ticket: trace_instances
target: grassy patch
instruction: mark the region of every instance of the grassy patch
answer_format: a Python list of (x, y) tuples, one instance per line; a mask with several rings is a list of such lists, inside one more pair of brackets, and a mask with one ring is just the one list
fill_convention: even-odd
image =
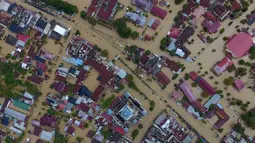
[(104, 101), (101, 106), (101, 108), (106, 109), (110, 106), (112, 102), (115, 98), (114, 94), (113, 96), (112, 94), (111, 97), (110, 97), (105, 100)]

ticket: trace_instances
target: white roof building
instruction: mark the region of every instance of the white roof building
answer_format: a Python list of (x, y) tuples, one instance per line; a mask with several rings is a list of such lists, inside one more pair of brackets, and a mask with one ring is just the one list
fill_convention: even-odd
[(43, 130), (40, 136), (40, 138), (47, 141), (51, 141), (54, 135), (54, 131), (50, 132)]
[(27, 116), (24, 114), (9, 108), (5, 108), (4, 114), (6, 114), (6, 115), (14, 118), (22, 121), (25, 121)]
[(0, 10), (7, 11), (8, 11), (9, 6), (10, 8), (10, 3), (6, 2), (5, 0), (1, 0), (0, 3)]
[(68, 32), (66, 29), (58, 25), (57, 24), (53, 30), (54, 31), (61, 35), (62, 36), (66, 36)]

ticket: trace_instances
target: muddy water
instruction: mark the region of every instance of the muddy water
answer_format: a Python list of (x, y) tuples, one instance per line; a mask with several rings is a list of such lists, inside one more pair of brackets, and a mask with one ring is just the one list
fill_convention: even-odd
[[(151, 91), (137, 78), (135, 78), (135, 82), (138, 86), (140, 90), (146, 94), (150, 100), (154, 100), (156, 103), (156, 108), (153, 112), (149, 112), (148, 116), (142, 119), (142, 123), (145, 125), (151, 124), (153, 119), (157, 116), (158, 112), (166, 108), (166, 104), (162, 101), (167, 99), (167, 104), (172, 105), (176, 111), (182, 115), (185, 119), (205, 137), (211, 142), (219, 142), (219, 139), (216, 139), (216, 132), (209, 129), (213, 126), (210, 124), (204, 124), (191, 117), (182, 107), (178, 106), (173, 102), (169, 99), (168, 94), (173, 91), (173, 84), (178, 82), (175, 80), (163, 91), (154, 81), (148, 84), (156, 91), (156, 95), (152, 95)], [(213, 65), (217, 61), (224, 57), (223, 49), (224, 45), (222, 38), (233, 34), (236, 32), (235, 25), (239, 24), (239, 21), (235, 21), (216, 41), (212, 44), (207, 46), (206, 50), (198, 57), (197, 61), (191, 64), (186, 63), (179, 59), (174, 57), (177, 61), (181, 61), (185, 64), (186, 68), (186, 72), (193, 71), (193, 70), (197, 71), (200, 69), (197, 65), (198, 61), (202, 63), (204, 71), (209, 71), (210, 76), (212, 74), (209, 70)], [(78, 14), (75, 18), (75, 23), (68, 22), (62, 19), (61, 20), (69, 24), (75, 29), (79, 29), (82, 33), (81, 36), (92, 43), (96, 44), (103, 49), (105, 48), (110, 51), (109, 58), (113, 58), (115, 55), (119, 55), (124, 56), (117, 50), (107, 41), (103, 38), (98, 35), (90, 28), (88, 23), (80, 18)], [(148, 42), (143, 42), (139, 40), (134, 41), (130, 39), (124, 40), (128, 43), (135, 44), (141, 47), (148, 49), (157, 54), (164, 55), (169, 55), (159, 50), (159, 42), (165, 35), (170, 28), (173, 22), (173, 18), (177, 13), (180, 10), (181, 6), (175, 6), (171, 0), (170, 4), (172, 5), (170, 8), (173, 12), (167, 16), (167, 18), (162, 22), (160, 26), (157, 30), (159, 34), (154, 41)], [(240, 98), (244, 100), (248, 100), (254, 105), (255, 100), (251, 100), (253, 94), (248, 90), (244, 90), (240, 93), (236, 92), (234, 89), (230, 88), (227, 91), (232, 93), (236, 98)], [(52, 77), (48, 82), (44, 82), (42, 86), (43, 96), (39, 100), (39, 102), (44, 101), (47, 93), (51, 91), (49, 88), (49, 84), (53, 82)], [(51, 52), (55, 53), (61, 57), (64, 53), (64, 47), (61, 54), (59, 54), (59, 50), (53, 42), (49, 42), (46, 46)], [(77, 1), (79, 0), (70, 0), (68, 1), (78, 6), (81, 11), (84, 7), (88, 7), (87, 0)], [(190, 46), (186, 46), (191, 50), (196, 49), (194, 53), (200, 50), (198, 48), (202, 48), (205, 46), (196, 38), (194, 44)], [(97, 24), (96, 28), (102, 31), (119, 39), (116, 32), (103, 27)], [(144, 104), (145, 107), (148, 111), (148, 101), (141, 98), (138, 93), (131, 90), (134, 96), (138, 98), (140, 102)], [(231, 124), (236, 122), (236, 118), (231, 117), (230, 121), (224, 126), (224, 132), (221, 136), (225, 133), (229, 131)], [(219, 82), (219, 86), (218, 84), (217, 87), (224, 87), (222, 83), (223, 79), (229, 76), (226, 72), (221, 77), (217, 78), (215, 76), (214, 80)], [(144, 126), (144, 130), (140, 131), (139, 135), (134, 142), (139, 142), (142, 138), (146, 131), (149, 126)], [(41, 111), (42, 113), (42, 108), (38, 102), (38, 107), (34, 109), (34, 113), (31, 119), (38, 117), (38, 113)], [(18, 1), (15, 1), (19, 4), (21, 4), (25, 7), (32, 10), (39, 11), (34, 8)], [(119, 1), (125, 5), (130, 5), (130, 0), (121, 0)], [(125, 66), (120, 63), (116, 62), (120, 67), (124, 68), (127, 72), (132, 73)], [(227, 107), (227, 103), (224, 99), (220, 101), (223, 105), (223, 107)], [(130, 67), (135, 68), (134, 64), (127, 61), (125, 61)], [(217, 49), (216, 52), (212, 54), (211, 49)], [(231, 116), (231, 111), (227, 108), (227, 113)], [(223, 25), (227, 28), (227, 24), (225, 21)], [(58, 65), (61, 61), (59, 60), (55, 62)], [(170, 78), (172, 74), (169, 71), (168, 75)], [(255, 133), (245, 130), (252, 135)], [(133, 29), (133, 24), (129, 24)], [(164, 98), (159, 101), (159, 97)], [(153, 31), (149, 31), (149, 33), (153, 33)], [(63, 42), (65, 46), (68, 44)], [(209, 82), (213, 84), (213, 80)], [(30, 123), (28, 128), (31, 128)], [(94, 81), (87, 81), (92, 83)], [(76, 134), (82, 134), (81, 132)], [(130, 133), (127, 135), (130, 136)], [(209, 76), (205, 77), (208, 78)]]

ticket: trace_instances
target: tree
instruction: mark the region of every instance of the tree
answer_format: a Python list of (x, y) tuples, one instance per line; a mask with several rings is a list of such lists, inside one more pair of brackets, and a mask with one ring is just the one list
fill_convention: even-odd
[(137, 31), (133, 31), (131, 35), (132, 39), (134, 40), (138, 38), (139, 37), (139, 33)]
[(127, 74), (126, 78), (128, 82), (129, 80), (129, 82), (133, 81), (134, 78), (133, 77), (131, 74)]
[(68, 138), (66, 137), (58, 131), (55, 132), (54, 142), (52, 143), (68, 143)]
[(176, 55), (174, 50), (170, 50), (172, 51), (169, 51), (169, 55), (171, 56), (175, 56)]
[(238, 61), (239, 65), (244, 65), (245, 63), (246, 62), (242, 59)]
[(248, 127), (253, 129), (254, 131), (255, 127), (255, 108), (252, 109), (248, 112), (244, 114), (241, 116), (242, 120), (244, 120), (244, 121)]
[(232, 86), (234, 83), (234, 79), (231, 77), (224, 79), (223, 83), (227, 86)]
[(50, 5), (61, 11), (63, 10), (64, 12), (69, 14), (73, 14), (78, 12), (78, 10), (77, 6), (71, 4), (65, 1), (61, 0), (45, 0), (42, 2), (44, 2), (48, 5)]
[(143, 124), (138, 124), (138, 128), (141, 129), (143, 128)]
[(234, 130), (239, 133), (242, 134), (245, 132), (245, 129), (246, 128), (242, 127), (241, 123), (237, 123), (233, 126), (233, 130)]
[(155, 101), (151, 100), (150, 102), (150, 106), (153, 106), (151, 107), (155, 106)]
[(86, 19), (86, 12), (85, 11), (81, 11), (80, 13), (80, 17), (84, 19)]
[(176, 75), (173, 75), (172, 80), (173, 80), (177, 79), (179, 75), (178, 74), (174, 74)]
[(201, 95), (203, 98), (206, 98), (210, 95), (206, 92), (202, 92)]
[(192, 84), (192, 87), (197, 87), (197, 85), (194, 81)]
[(81, 34), (79, 30), (76, 30), (75, 35), (77, 35), (77, 36)]
[(102, 50), (100, 55), (103, 57), (106, 57), (107, 59), (108, 55), (108, 51), (109, 50), (105, 49), (103, 51)]
[(151, 51), (150, 50), (146, 50), (145, 53), (146, 55), (150, 55), (151, 53)]
[(175, 4), (177, 5), (182, 3), (184, 0), (175, 0)]
[(56, 115), (56, 111), (52, 108), (51, 108), (47, 110), (47, 113), (50, 115)]
[(137, 129), (133, 131), (131, 135), (133, 140), (138, 136), (139, 132), (139, 130)]
[(184, 78), (185, 80), (189, 80), (190, 77), (188, 73), (185, 73), (185, 77)]
[(247, 74), (247, 69), (242, 67), (240, 67), (236, 69), (235, 74), (236, 77), (239, 76), (243, 77), (244, 76)]
[(220, 34), (224, 33), (225, 31), (225, 29), (223, 28), (220, 30)]
[(223, 40), (226, 41), (228, 40), (228, 37), (223, 37)]
[(92, 25), (96, 25), (97, 22), (94, 18), (90, 17), (89, 19), (88, 17), (88, 22)]

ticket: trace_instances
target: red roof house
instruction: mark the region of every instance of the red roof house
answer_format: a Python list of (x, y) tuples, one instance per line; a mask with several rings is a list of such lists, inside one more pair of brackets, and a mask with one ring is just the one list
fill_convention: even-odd
[(66, 132), (72, 135), (74, 135), (75, 129), (71, 124), (67, 129)]
[(190, 72), (189, 74), (192, 80), (198, 84), (202, 89), (210, 95), (214, 95), (216, 92), (214, 88), (203, 78), (199, 76), (193, 71), (194, 72)]
[(97, 14), (97, 18), (98, 18), (104, 21), (108, 22), (114, 14), (115, 13), (118, 2), (118, 0), (103, 0), (101, 7), (100, 7), (98, 12)]
[(220, 26), (220, 22), (219, 21), (213, 22), (205, 19), (202, 23), (201, 23), (203, 27), (207, 29), (209, 33), (216, 33), (218, 30)]
[(220, 129), (229, 119), (230, 118), (223, 109), (218, 106), (215, 106), (215, 112), (218, 118), (218, 121), (212, 126), (216, 129)]
[(240, 91), (245, 88), (245, 83), (240, 79), (238, 79), (234, 81), (235, 88), (239, 91)]
[(234, 11), (240, 9), (240, 3), (237, 2), (237, 0), (233, 0), (231, 10)]
[(195, 10), (196, 6), (195, 2), (192, 0), (190, 2), (189, 0), (187, 7), (184, 9), (183, 10), (184, 13), (188, 15)]
[(41, 117), (40, 121), (40, 125), (45, 126), (46, 126), (50, 127), (55, 128), (57, 123), (57, 118), (51, 115), (45, 115)]
[(180, 88), (185, 95), (188, 99), (191, 103), (192, 102), (196, 100), (196, 98), (193, 94), (190, 88), (189, 87), (188, 83), (186, 82), (184, 82), (178, 86), (180, 86)]
[(153, 15), (158, 17), (162, 19), (164, 19), (166, 16), (168, 12), (164, 10), (159, 7), (154, 5), (152, 9), (151, 10), (151, 14), (153, 14)]
[(27, 77), (27, 81), (28, 80), (37, 84), (41, 85), (44, 80), (44, 79), (36, 75), (32, 75), (32, 76)]
[(198, 112), (204, 112), (205, 110), (204, 106), (202, 106), (202, 105), (198, 100), (194, 100), (196, 101), (191, 102), (191, 105), (196, 109), (200, 111)]
[(232, 54), (232, 57), (236, 58), (240, 58), (244, 56), (249, 50), (253, 44), (253, 42), (252, 38), (249, 34), (245, 33), (240, 33), (236, 35), (227, 43), (226, 47), (226, 51)]
[(225, 70), (233, 65), (233, 63), (231, 59), (227, 57), (224, 57), (221, 61), (217, 63), (215, 67), (213, 68), (213, 72), (217, 75), (218, 75), (222, 74)]
[(170, 82), (170, 80), (164, 72), (161, 71), (159, 72), (154, 76), (156, 77), (158, 82), (163, 85), (168, 85)]
[(105, 88), (101, 85), (99, 85), (93, 93), (91, 97), (96, 103), (99, 99), (100, 99), (103, 92)]
[(26, 35), (18, 34), (17, 37), (17, 39), (25, 43), (30, 39), (30, 37)]
[(176, 39), (179, 37), (180, 33), (180, 29), (178, 28), (174, 28), (173, 26), (169, 32), (168, 31), (168, 36)]
[(207, 11), (204, 13), (204, 17), (208, 20), (213, 21), (211, 22), (216, 22), (218, 20), (216, 18), (211, 12)]

